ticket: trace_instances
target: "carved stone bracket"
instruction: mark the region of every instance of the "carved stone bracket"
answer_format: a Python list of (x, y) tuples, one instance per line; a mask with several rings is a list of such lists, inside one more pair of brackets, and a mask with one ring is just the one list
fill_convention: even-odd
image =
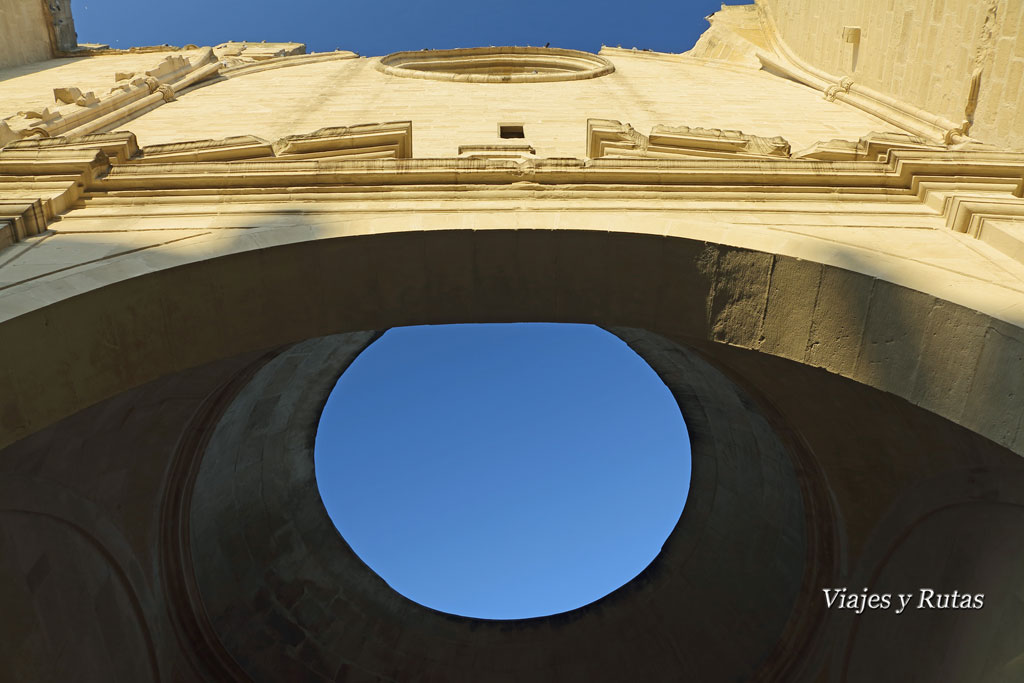
[(172, 102), (175, 98), (175, 93), (173, 89), (170, 85), (162, 84), (157, 87), (157, 91), (161, 94), (165, 102)]
[(824, 91), (824, 98), (828, 101), (834, 101), (839, 93), (849, 93), (851, 88), (853, 85), (853, 81), (848, 77), (843, 77), (838, 84), (829, 85)]

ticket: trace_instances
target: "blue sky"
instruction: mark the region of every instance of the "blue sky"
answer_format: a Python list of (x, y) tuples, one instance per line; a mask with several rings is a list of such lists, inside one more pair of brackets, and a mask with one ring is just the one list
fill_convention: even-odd
[(395, 589), (422, 604), (451, 613), (491, 619), (523, 618), (562, 612), (585, 605), (626, 583), (650, 563), (679, 519), (690, 482), (689, 442), (679, 408), (662, 382), (642, 359), (612, 334), (590, 325), (509, 324), (425, 326), (392, 329), (362, 353), (341, 377), (322, 415), (316, 442), (316, 475), (328, 513), (357, 554)]
[(721, 3), (705, 0), (562, 1), (540, 0), (445, 0), (430, 2), (382, 2), (370, 0), (311, 0), (228, 2), (213, 0), (71, 0), (79, 42), (100, 42), (123, 48), (139, 45), (212, 45), (231, 40), (303, 41), (311, 51), (351, 50), (363, 55), (383, 55), (394, 51), (496, 45), (543, 45), (597, 51), (602, 44), (674, 52), (687, 51), (707, 25), (703, 18), (719, 9)]

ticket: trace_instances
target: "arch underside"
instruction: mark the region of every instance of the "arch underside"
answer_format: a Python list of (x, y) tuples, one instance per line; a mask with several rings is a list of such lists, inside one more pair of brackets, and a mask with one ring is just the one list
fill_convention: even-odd
[[(153, 218), (67, 218), (68, 228), (26, 250), (8, 273), (29, 275), (4, 287), (6, 320), (0, 324), (0, 346), (19, 361), (4, 368), (12, 391), (2, 396), (2, 443), (9, 443), (97, 401), (169, 373), (215, 360), (326, 334), (416, 324), (537, 321), (578, 322), (643, 328), (685, 344), (723, 343), (805, 363), (904, 398), (1016, 451), (1024, 453), (1024, 373), (1024, 333), (1014, 323), (1016, 290), (971, 273), (993, 263), (982, 258), (952, 271), (942, 268), (941, 252), (930, 262), (901, 262), (895, 254), (770, 227), (709, 225), (701, 217), (580, 211), (516, 214), (501, 210), (462, 215), (441, 211), (423, 214), (297, 215), (278, 212), (210, 218), (204, 214), (157, 217), (155, 225), (135, 225), (129, 242), (116, 227)], [(106, 256), (83, 263), (81, 246), (92, 243)], [(896, 229), (867, 230), (866, 238), (899, 237)], [(929, 244), (915, 236), (900, 249), (928, 249)], [(558, 229), (503, 226), (554, 221)], [(913, 230), (939, 243), (948, 237), (933, 230)]]
[[(87, 495), (98, 510), (87, 527), (127, 528), (127, 538), (102, 538), (107, 565), (82, 571), (98, 587), (115, 573), (139, 607), (109, 618), (144, 642), (154, 632), (153, 679), (268, 680), (269, 671), (352, 680), (406, 680), (428, 670), (447, 680), (495, 679), (490, 666), (510, 656), (520, 677), (562, 681), (589, 661), (588, 678), (615, 680), (610, 643), (644, 642), (644, 668), (691, 672), (694, 681), (725, 676), (796, 680), (826, 672), (837, 680), (905, 680), (920, 664), (920, 653), (958, 642), (956, 665), (968, 679), (997, 680), (1014, 666), (1014, 646), (993, 655), (983, 643), (1012, 637), (1003, 630), (1017, 599), (1013, 591), (1024, 552), (1002, 538), (1019, 524), (1021, 459), (1009, 449), (941, 415), (942, 405), (962, 405), (961, 424), (1008, 379), (996, 372), (982, 384), (983, 361), (975, 362), (974, 385), (962, 384), (964, 353), (1009, 355), (1009, 325), (935, 296), (847, 268), (705, 240), (619, 231), (568, 229), (559, 229), (435, 229), (326, 236), (279, 226), (261, 235), (218, 236), (201, 250), (172, 251), (145, 274), (102, 283), (118, 264), (85, 272), (100, 286), (6, 321), (0, 328), (5, 347), (25, 355), (25, 368), (7, 367), (40, 389), (20, 392), (4, 418), (40, 415), (32, 430), (0, 454), (8, 474)], [(673, 583), (656, 569), (591, 607), (519, 627), (485, 627), (442, 619), (455, 647), (429, 646), (434, 626), (405, 630), (409, 623), (431, 624), (435, 614), (382, 592), (373, 573), (350, 576), (352, 610), (364, 599), (376, 604), (370, 624), (345, 635), (342, 659), (328, 665), (313, 643), (347, 621), (344, 610), (322, 615), (308, 606), (336, 598), (274, 566), (265, 553), (291, 545), (295, 539), (252, 524), (266, 514), (229, 515), (216, 546), (229, 568), (204, 579), (204, 562), (217, 553), (198, 550), (193, 531), (222, 518), (191, 498), (219, 423), (273, 363), (308, 356), (303, 340), (410, 324), (506, 321), (588, 322), (610, 328), (633, 346), (670, 385), (717, 474), (692, 490), (680, 530), (703, 539), (689, 550), (717, 562), (680, 562), (682, 583)], [(986, 593), (986, 608), (942, 615), (949, 627), (936, 631), (918, 614), (918, 628), (864, 624), (895, 615), (870, 614), (861, 620), (823, 606), (822, 588), (875, 585), (907, 593), (926, 587)], [(683, 605), (711, 640), (689, 641), (642, 630), (655, 604)], [(721, 417), (702, 425), (698, 414), (719, 403), (724, 386), (758, 427)], [(750, 480), (743, 459), (766, 466), (744, 439), (776, 444), (784, 464)], [(11, 585), (11, 602), (44, 613), (52, 603), (42, 587)], [(722, 529), (759, 523), (785, 531), (794, 551), (760, 531), (746, 544)], [(982, 343), (928, 355), (926, 345), (969, 332)], [(755, 587), (774, 576), (753, 613), (740, 585)], [(231, 637), (243, 622), (270, 629), (248, 640)], [(227, 588), (249, 588), (248, 619)], [(278, 376), (274, 396), (304, 382)], [(57, 551), (41, 549), (32, 561), (62, 562)], [(1004, 425), (1012, 409), (1004, 406), (990, 424)], [(770, 522), (786, 508), (801, 521)], [(309, 556), (329, 573), (336, 559)], [(726, 441), (743, 457), (728, 465)], [(786, 486), (766, 486), (772, 476), (790, 477)], [(690, 359), (684, 372), (664, 358)], [(545, 642), (561, 644), (546, 655), (536, 648)], [(747, 605), (722, 608), (729, 595)], [(239, 571), (264, 568), (244, 581)], [(23, 348), (30, 339), (46, 356)]]

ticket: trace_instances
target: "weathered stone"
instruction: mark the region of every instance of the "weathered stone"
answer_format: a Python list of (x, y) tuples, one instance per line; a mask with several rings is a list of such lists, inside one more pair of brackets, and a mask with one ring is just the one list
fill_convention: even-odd
[[(770, 0), (721, 10), (693, 50), (682, 55), (606, 48), (599, 54), (535, 47), (405, 52), (359, 60), (350, 51), (308, 56), (302, 43), (227, 43), (211, 48), (86, 46), (54, 63), (63, 1), (0, 2), (0, 558), (0, 678), (7, 680), (310, 680), (539, 681), (706, 680), (993, 681), (1021, 679), (1020, 580), (1024, 559), (1024, 359), (1024, 155), (1020, 148), (1021, 11), (1004, 2), (947, 0), (922, 8), (885, 0)], [(611, 329), (664, 379), (689, 427), (694, 474), (684, 514), (655, 563), (619, 591), (581, 610), (536, 620), (496, 623), (439, 614), (403, 599), (355, 557), (327, 518), (317, 495), (311, 452), (320, 406), (340, 372), (380, 331), (397, 325), (521, 321), (593, 323)], [(826, 608), (822, 590), (906, 592), (927, 588), (985, 594), (984, 609), (899, 614)]]

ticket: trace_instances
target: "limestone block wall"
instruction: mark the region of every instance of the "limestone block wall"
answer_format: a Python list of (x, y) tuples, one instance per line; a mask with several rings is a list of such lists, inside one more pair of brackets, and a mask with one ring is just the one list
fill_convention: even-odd
[(241, 76), (182, 94), (177, 100), (126, 123), (122, 129), (134, 132), (142, 145), (249, 134), (271, 140), (289, 134), (321, 128), (383, 121), (412, 120), (414, 157), (456, 157), (460, 145), (499, 144), (498, 123), (524, 124), (525, 142), (535, 148), (537, 157), (585, 157), (587, 118), (607, 118), (627, 122), (645, 135), (658, 123), (739, 130), (754, 135), (786, 137), (796, 151), (819, 140), (858, 137), (872, 131), (898, 130), (881, 120), (842, 103), (827, 102), (814, 90), (754, 69), (715, 67), (680, 56), (605, 49), (601, 53), (615, 65), (615, 73), (584, 81), (525, 83), (470, 83), (403, 78), (384, 74), (375, 68), (376, 58), (318, 62)]
[(41, 0), (0, 0), (0, 68), (45, 60), (53, 56), (53, 51), (50, 34), (50, 19)]
[[(815, 90), (753, 68), (717, 65), (684, 56), (616, 50), (605, 50), (616, 72), (586, 81), (521, 83), (467, 83), (404, 78), (379, 72), (378, 58), (358, 59), (351, 53), (313, 55), (253, 73), (228, 73), (226, 78), (178, 94), (177, 99), (124, 122), (118, 129), (134, 132), (143, 146), (249, 134), (269, 140), (328, 127), (403, 120), (413, 122), (415, 157), (455, 157), (461, 146), (508, 143), (497, 135), (500, 122), (524, 125), (525, 140), (536, 157), (585, 157), (588, 118), (620, 120), (647, 135), (656, 124), (741, 130), (752, 135), (787, 138), (795, 153), (821, 140), (856, 139), (872, 132), (892, 132), (900, 129), (844, 103), (826, 101)], [(201, 49), (176, 52), (156, 51), (57, 59), (0, 70), (0, 120), (23, 110), (58, 109), (52, 89), (74, 87), (103, 99), (114, 90), (118, 74), (149, 71), (172, 54), (200, 63)]]
[[(1024, 148), (1024, 38), (1024, 3), (1014, 0), (847, 0), (843, 2), (822, 2), (818, 0), (757, 0), (758, 6), (767, 9), (783, 41), (805, 62), (839, 76), (850, 76), (852, 80), (959, 123), (963, 120), (973, 72), (981, 68), (979, 98), (970, 135), (985, 142), (1013, 148)], [(860, 27), (860, 44), (844, 42), (843, 27)]]

